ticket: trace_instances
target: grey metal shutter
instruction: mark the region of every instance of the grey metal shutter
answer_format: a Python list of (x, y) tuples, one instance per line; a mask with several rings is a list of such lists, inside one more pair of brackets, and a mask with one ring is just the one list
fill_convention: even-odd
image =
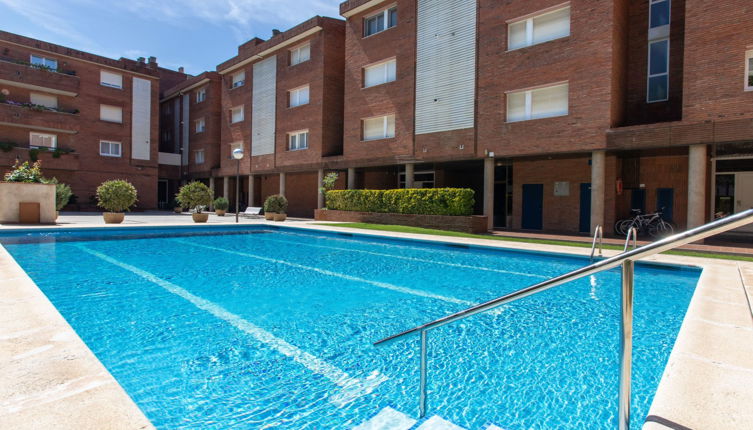
[(183, 107), (182, 112), (182, 165), (189, 165), (190, 145), (190, 94), (184, 94), (182, 97), (182, 103)]
[(132, 138), (131, 159), (150, 160), (151, 110), (151, 81), (133, 77), (132, 106)]
[(254, 65), (253, 69), (252, 122), (252, 136), (251, 155), (255, 156), (259, 155), (274, 154), (275, 140), (276, 88), (276, 76), (277, 60), (275, 55)]
[(415, 134), (422, 134), (469, 128), (474, 127), (474, 113), (476, 62), (476, 0), (418, 0), (417, 30), (416, 97)]

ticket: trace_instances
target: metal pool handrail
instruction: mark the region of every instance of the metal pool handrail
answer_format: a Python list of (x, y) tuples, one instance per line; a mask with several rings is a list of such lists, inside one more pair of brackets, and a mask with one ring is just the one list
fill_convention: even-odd
[(633, 249), (637, 249), (637, 229), (634, 227), (630, 227), (628, 231), (624, 245), (623, 253), (624, 252), (628, 251), (629, 243), (632, 236), (633, 242)]
[(599, 257), (603, 256), (603, 230), (601, 225), (596, 225), (595, 232), (593, 238), (590, 257), (590, 262), (593, 262), (594, 255), (598, 237), (599, 253)]
[(730, 230), (753, 223), (753, 208), (743, 212), (720, 219), (695, 228), (597, 262), (573, 271), (530, 286), (413, 328), (374, 342), (375, 346), (388, 344), (413, 333), (420, 332), (421, 343), (419, 416), (424, 417), (426, 413), (427, 391), (427, 334), (429, 330), (458, 321), (565, 283), (620, 266), (622, 267), (620, 370), (618, 420), (620, 430), (629, 430), (631, 393), (633, 296), (634, 274), (634, 261), (647, 257)]

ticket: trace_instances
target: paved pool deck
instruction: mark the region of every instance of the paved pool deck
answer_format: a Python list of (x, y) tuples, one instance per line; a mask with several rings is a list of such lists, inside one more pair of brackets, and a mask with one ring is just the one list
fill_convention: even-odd
[[(0, 383), (0, 428), (19, 429), (149, 429), (153, 426), (34, 283), (0, 245), (0, 369), (4, 370)], [(644, 429), (687, 429), (712, 430), (753, 428), (753, 407), (749, 406), (753, 395), (753, 263), (658, 254), (645, 260), (664, 263), (702, 266), (703, 271), (656, 394)], [(588, 255), (591, 251), (586, 248), (362, 230), (315, 225), (308, 220), (292, 220), (281, 224), (291, 227), (407, 238), (505, 248)], [(127, 215), (125, 224), (105, 226), (99, 214), (63, 214), (59, 220), (62, 225), (41, 227), (45, 229), (194, 225), (189, 214), (146, 213)], [(220, 225), (236, 222), (233, 216), (219, 217), (211, 214), (209, 225)], [(263, 219), (241, 219), (243, 224), (267, 224)], [(23, 226), (0, 226), (0, 231), (17, 229)], [(605, 256), (617, 255), (616, 251), (605, 250)]]

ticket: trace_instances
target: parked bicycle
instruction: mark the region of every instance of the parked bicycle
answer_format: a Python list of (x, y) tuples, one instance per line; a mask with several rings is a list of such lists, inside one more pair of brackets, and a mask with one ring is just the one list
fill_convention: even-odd
[(632, 217), (630, 218), (617, 221), (614, 228), (615, 233), (624, 237), (629, 232), (630, 228), (635, 227), (638, 231), (638, 235), (648, 235), (652, 237), (658, 237), (667, 236), (673, 234), (674, 228), (671, 223), (662, 218), (662, 210), (644, 215), (640, 209), (631, 209)]

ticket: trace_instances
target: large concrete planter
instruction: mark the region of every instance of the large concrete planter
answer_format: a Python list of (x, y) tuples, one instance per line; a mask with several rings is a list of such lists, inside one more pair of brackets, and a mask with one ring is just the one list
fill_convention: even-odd
[(55, 184), (5, 182), (0, 182), (0, 223), (16, 223), (20, 222), (19, 216), (21, 204), (26, 204), (30, 203), (39, 205), (39, 224), (54, 224), (56, 219), (55, 194)]
[(192, 213), (192, 218), (195, 223), (206, 223), (208, 219), (209, 215), (208, 213)]
[(123, 222), (124, 220), (124, 213), (103, 212), (103, 217), (106, 224), (119, 224)]
[(315, 220), (320, 221), (369, 223), (407, 226), (456, 231), (476, 234), (488, 232), (487, 216), (452, 216), (382, 213), (329, 210), (319, 209), (315, 211)]

